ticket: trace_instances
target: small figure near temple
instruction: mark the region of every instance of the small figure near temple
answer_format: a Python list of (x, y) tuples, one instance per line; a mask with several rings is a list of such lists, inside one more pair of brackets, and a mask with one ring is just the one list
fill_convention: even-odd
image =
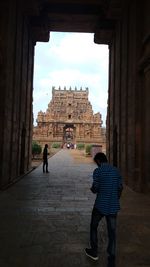
[(48, 144), (45, 144), (45, 146), (43, 152), (43, 173), (45, 173), (45, 165), (46, 167), (46, 173), (49, 173), (48, 168)]

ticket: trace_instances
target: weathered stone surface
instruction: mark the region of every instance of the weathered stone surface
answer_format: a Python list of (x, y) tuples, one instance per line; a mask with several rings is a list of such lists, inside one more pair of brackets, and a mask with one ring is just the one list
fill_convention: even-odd
[[(92, 180), (91, 175), (95, 167), (91, 158), (84, 158), (82, 153), (76, 150), (62, 150), (49, 159), (49, 167), (50, 173), (43, 174), (41, 165), (17, 183), (5, 191), (0, 193), (0, 209), (1, 213), (0, 226), (0, 267), (61, 267), (77, 267), (106, 266), (107, 258), (107, 233), (105, 219), (99, 226), (98, 232), (99, 246), (99, 261), (96, 263), (87, 258), (84, 252), (84, 248), (88, 246), (89, 240), (90, 218), (95, 196), (91, 193), (90, 188)], [(127, 188), (123, 192), (121, 203), (121, 210), (118, 217), (117, 244), (117, 267), (135, 267), (140, 266), (145, 267), (150, 265), (149, 243), (150, 237), (150, 216), (149, 212), (150, 198), (142, 194), (136, 193)]]

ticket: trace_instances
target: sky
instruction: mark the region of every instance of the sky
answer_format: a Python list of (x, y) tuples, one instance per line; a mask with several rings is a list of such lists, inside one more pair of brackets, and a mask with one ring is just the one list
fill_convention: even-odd
[(89, 89), (89, 101), (91, 102), (94, 113), (100, 112), (102, 115), (103, 127), (105, 125), (107, 109), (108, 87), (108, 59), (109, 55), (108, 46), (104, 45), (99, 45), (94, 43), (94, 34), (86, 33), (70, 33), (50, 32), (50, 41), (46, 43), (37, 42), (35, 48), (34, 75), (33, 105), (34, 125), (36, 125), (37, 114), (41, 110), (45, 113), (52, 96), (52, 87), (59, 88), (59, 86), (63, 89), (75, 88), (79, 89), (82, 87), (83, 91), (87, 86)]

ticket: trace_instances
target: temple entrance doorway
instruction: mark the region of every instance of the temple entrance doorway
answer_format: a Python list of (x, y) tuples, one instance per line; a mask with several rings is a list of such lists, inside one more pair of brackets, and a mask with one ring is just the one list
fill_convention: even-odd
[(67, 125), (69, 124), (65, 125), (64, 130), (64, 140), (63, 140), (65, 145), (67, 146), (65, 147), (72, 148), (73, 148), (75, 144), (75, 128), (73, 124), (69, 125)]

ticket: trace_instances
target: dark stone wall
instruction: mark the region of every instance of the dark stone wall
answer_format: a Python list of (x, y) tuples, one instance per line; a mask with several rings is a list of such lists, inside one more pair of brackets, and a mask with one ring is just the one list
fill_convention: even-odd
[(142, 42), (141, 54), (139, 62), (140, 82), (141, 88), (140, 86), (141, 98), (141, 111), (142, 131), (142, 147), (141, 151), (142, 171), (142, 178), (140, 182), (140, 187), (141, 185), (142, 190), (150, 190), (150, 160), (149, 162), (150, 156), (150, 18), (149, 14), (150, 10), (150, 1), (146, 1), (142, 2), (143, 5), (142, 14), (139, 11), (139, 18), (143, 16)]
[(7, 1), (6, 3), (2, 1), (0, 5), (2, 5), (0, 17), (1, 17), (2, 26), (0, 29), (0, 38), (2, 38), (2, 49), (0, 46), (1, 54), (1, 63), (3, 71), (1, 75), (1, 105), (0, 114), (2, 125), (0, 129), (0, 144), (2, 152), (0, 156), (1, 168), (1, 175), (0, 186), (3, 187), (11, 182), (25, 172), (30, 169), (32, 122), (32, 99), (33, 77), (34, 44), (30, 35), (30, 26), (27, 18), (23, 12), (19, 1)]
[[(142, 3), (137, 3), (137, 1), (132, 1), (124, 7), (121, 21), (117, 23), (110, 46), (110, 69), (108, 111), (107, 126), (108, 131), (107, 136), (107, 149), (110, 161), (119, 167), (126, 183), (136, 191), (144, 191), (148, 190), (149, 184), (149, 177), (150, 169), (149, 165), (150, 151), (150, 142), (148, 136), (150, 136), (150, 89), (150, 72), (149, 74), (150, 66), (148, 60), (150, 54), (146, 48), (150, 43), (148, 40), (150, 32), (149, 31), (150, 22), (148, 18), (148, 10), (150, 10), (149, 1), (142, 1)], [(140, 60), (143, 59), (144, 63)]]

